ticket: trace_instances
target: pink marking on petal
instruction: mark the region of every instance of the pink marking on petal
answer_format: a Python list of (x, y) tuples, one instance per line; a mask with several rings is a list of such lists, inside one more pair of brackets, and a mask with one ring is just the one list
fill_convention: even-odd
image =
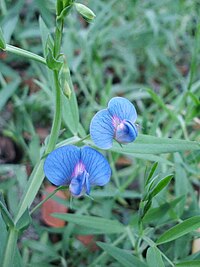
[(125, 127), (124, 122), (122, 122), (117, 126), (117, 130), (123, 130)]
[(76, 177), (81, 174), (85, 171), (85, 166), (81, 161), (77, 163), (75, 167), (73, 172), (72, 177)]
[(118, 125), (123, 121), (119, 120), (121, 119), (116, 116), (113, 116), (112, 119), (112, 123), (115, 129), (119, 126)]

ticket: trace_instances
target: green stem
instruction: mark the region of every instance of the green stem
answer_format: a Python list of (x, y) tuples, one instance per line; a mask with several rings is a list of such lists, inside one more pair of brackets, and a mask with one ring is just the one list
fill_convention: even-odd
[[(27, 187), (19, 205), (19, 209), (17, 214), (16, 216), (15, 223), (17, 222), (28, 206), (29, 207), (31, 205), (43, 181), (44, 176), (43, 169), (44, 158), (39, 160), (39, 162), (35, 167), (27, 185)], [(56, 92), (55, 109), (55, 110), (52, 127), (50, 135), (49, 140), (45, 153), (45, 155), (51, 152), (54, 148), (59, 134), (61, 122), (61, 91), (59, 86), (58, 73), (57, 71), (54, 71), (54, 80)]]
[(61, 97), (61, 93), (59, 81), (58, 75), (58, 71), (54, 71), (54, 76), (55, 90), (56, 88), (55, 95), (55, 112), (52, 126), (49, 140), (45, 153), (46, 154), (50, 153), (55, 147), (59, 134), (61, 123), (62, 104)]
[(18, 231), (16, 229), (12, 228), (11, 228), (9, 232), (7, 243), (4, 251), (4, 255), (1, 267), (9, 267), (13, 266), (13, 261), (15, 254), (17, 241), (18, 235)]
[(30, 215), (33, 213), (39, 208), (50, 198), (55, 195), (57, 191), (64, 189), (66, 189), (66, 186), (59, 186), (59, 187), (55, 189), (52, 193), (48, 194), (48, 196), (37, 205), (30, 211)]
[(136, 241), (134, 236), (129, 225), (128, 227), (127, 225), (126, 230), (128, 239), (129, 238), (133, 248), (135, 248)]
[(117, 172), (115, 167), (115, 163), (113, 159), (112, 153), (113, 152), (109, 151), (108, 154), (110, 164), (112, 171), (112, 175), (115, 181), (115, 183), (118, 189), (120, 188), (120, 184)]
[(6, 45), (6, 52), (10, 52), (20, 56), (27, 57), (25, 58), (31, 59), (44, 64), (46, 65), (46, 61), (45, 58), (42, 57), (38, 55), (23, 49), (7, 44)]
[[(16, 216), (15, 223), (17, 222), (22, 215), (28, 206), (29, 207), (31, 205), (43, 181), (44, 177), (43, 166), (44, 162), (44, 158), (43, 157), (35, 167), (31, 176), (28, 182), (27, 187), (19, 205), (19, 209)], [(55, 111), (52, 126), (48, 143), (46, 148), (45, 155), (49, 154), (55, 147), (59, 134), (61, 123), (62, 108), (61, 93), (60, 85), (59, 80), (59, 73), (57, 70), (53, 71), (54, 80), (55, 94)], [(56, 27), (55, 40), (55, 55), (57, 56), (60, 52), (61, 41), (62, 35), (62, 30), (58, 30)], [(63, 22), (62, 25), (63, 27)]]

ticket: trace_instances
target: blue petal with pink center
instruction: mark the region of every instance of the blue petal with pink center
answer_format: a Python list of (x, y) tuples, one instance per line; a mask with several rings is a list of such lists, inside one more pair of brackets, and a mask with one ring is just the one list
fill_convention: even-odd
[(71, 145), (63, 146), (52, 151), (47, 157), (44, 164), (44, 172), (49, 181), (57, 186), (65, 185), (69, 185), (69, 189), (72, 195), (77, 197), (85, 194), (89, 195), (91, 186), (96, 185), (102, 186), (108, 183), (110, 179), (111, 174), (111, 170), (109, 164), (103, 155), (94, 149), (87, 146), (81, 148)]
[(134, 106), (130, 101), (125, 98), (121, 97), (114, 97), (109, 101), (107, 110), (106, 108), (96, 113), (91, 122), (90, 127), (90, 134), (92, 139), (96, 146), (103, 149), (108, 149), (112, 147), (113, 139), (120, 143), (125, 144), (132, 142), (137, 138), (138, 132), (135, 122), (137, 118), (137, 113)]

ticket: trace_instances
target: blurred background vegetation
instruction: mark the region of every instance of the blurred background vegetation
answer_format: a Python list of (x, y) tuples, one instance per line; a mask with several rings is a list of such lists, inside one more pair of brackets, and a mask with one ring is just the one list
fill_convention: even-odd
[[(62, 49), (70, 68), (79, 108), (80, 121), (78, 131), (79, 136), (83, 137), (88, 134), (90, 121), (95, 112), (106, 106), (111, 97), (118, 95), (128, 98), (136, 106), (141, 133), (157, 136), (199, 141), (200, 123), (200, 66), (199, 62), (200, 26), (199, 16), (200, 8), (200, 1), (186, 0), (151, 0), (147, 1), (127, 0), (121, 1), (90, 0), (82, 2), (92, 9), (96, 15), (94, 23), (88, 24), (75, 12), (66, 18)], [(0, 188), (6, 197), (7, 205), (14, 215), (20, 196), (24, 189), (28, 175), (40, 156), (40, 147), (49, 133), (54, 110), (51, 89), (51, 81), (44, 66), (13, 54), (0, 51), (0, 58)], [(158, 172), (166, 173), (175, 172), (174, 182), (153, 201), (153, 208), (162, 209), (165, 202), (180, 198), (174, 205), (178, 205), (174, 211), (170, 207), (165, 214), (159, 213), (152, 217), (146, 219), (148, 235), (153, 239), (161, 232), (165, 231), (164, 223), (170, 223), (177, 217), (187, 218), (199, 213), (198, 197), (199, 193), (199, 174), (198, 165), (200, 157), (199, 152), (169, 154), (155, 157), (142, 154), (131, 157), (109, 152), (108, 156), (113, 169), (114, 182), (104, 189), (93, 191), (94, 202), (86, 198), (74, 201), (73, 208), (79, 214), (97, 215), (108, 219), (114, 218), (124, 223), (134, 226), (144, 185), (145, 167), (150, 168), (153, 161), (159, 161)], [(73, 237), (79, 234), (96, 234), (92, 230), (76, 227), (72, 222), (60, 229), (47, 227), (42, 221), (39, 211), (33, 219), (34, 223), (21, 239), (19, 244), (26, 266), (78, 266), (86, 266), (98, 259), (97, 266), (122, 266), (108, 257), (99, 258), (102, 252), (95, 247), (93, 252), (79, 240)], [(41, 55), (43, 50), (39, 22), (40, 15), (49, 29), (53, 34), (55, 22), (55, 1), (27, 0), (12, 1), (8, 0), (0, 0), (0, 23), (7, 43), (14, 45)], [(192, 254), (192, 236), (186, 236), (164, 247), (166, 254), (173, 260), (183, 259)], [(61, 140), (73, 137), (77, 130), (70, 126), (68, 120), (70, 120), (68, 110), (64, 110), (63, 116)], [(100, 234), (92, 238), (100, 241), (115, 242), (119, 236), (113, 235), (104, 235)], [(130, 240), (124, 239), (120, 246), (127, 249), (131, 247)], [(143, 244), (137, 252), (145, 257), (147, 245)], [(121, 185), (121, 196), (112, 192), (117, 192), (117, 179)], [(69, 206), (69, 201), (57, 200)], [(35, 205), (40, 200), (40, 194), (38, 194)], [(198, 252), (196, 258), (200, 257)]]

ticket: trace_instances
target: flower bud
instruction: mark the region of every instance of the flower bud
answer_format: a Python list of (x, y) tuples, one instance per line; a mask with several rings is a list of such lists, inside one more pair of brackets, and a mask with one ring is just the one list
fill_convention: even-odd
[(77, 11), (87, 22), (91, 22), (96, 16), (91, 9), (90, 9), (84, 5), (79, 3), (75, 3), (75, 6)]
[(71, 95), (71, 90), (69, 85), (67, 81), (65, 80), (64, 84), (63, 85), (63, 92), (65, 96), (69, 99), (70, 99)]
[(70, 99), (72, 91), (70, 87), (69, 80), (69, 71), (67, 67), (66, 68), (66, 64), (63, 64), (63, 66), (61, 70), (59, 80), (60, 78), (61, 87), (64, 95), (69, 99)]

